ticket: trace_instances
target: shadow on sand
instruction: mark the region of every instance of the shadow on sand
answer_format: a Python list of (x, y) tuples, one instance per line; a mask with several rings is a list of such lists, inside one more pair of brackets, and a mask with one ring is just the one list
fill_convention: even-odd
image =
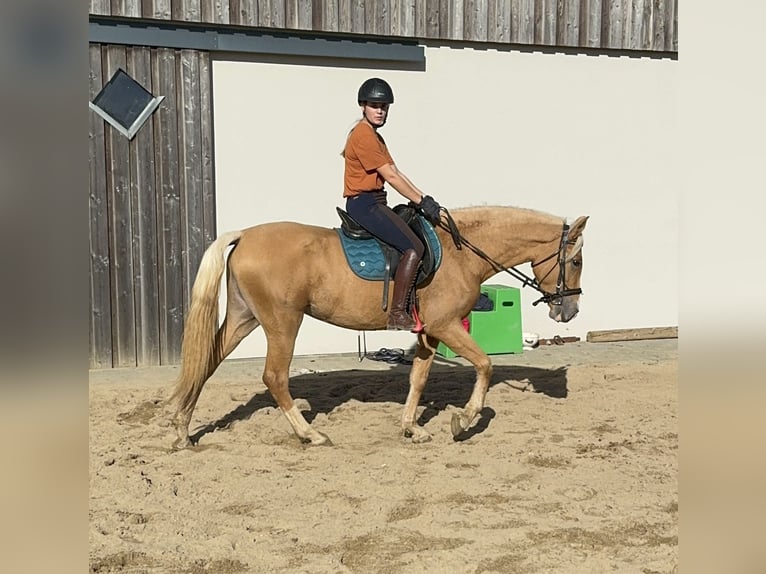
[[(406, 365), (393, 365), (389, 371), (353, 370), (310, 373), (293, 376), (290, 380), (290, 390), (293, 397), (307, 400), (312, 409), (303, 413), (308, 422), (312, 422), (319, 413), (329, 414), (336, 408), (350, 400), (368, 403), (391, 402), (404, 406), (409, 386), (408, 379), (410, 366)], [(422, 426), (448, 407), (462, 408), (470, 398), (475, 378), (474, 367), (452, 364), (434, 364), (419, 406), (426, 406), (417, 421)], [(567, 398), (567, 375), (565, 367), (549, 369), (521, 366), (496, 366), (490, 386), (507, 385), (521, 392), (537, 392), (556, 398)], [(247, 403), (239, 406), (219, 419), (197, 429), (190, 437), (195, 444), (206, 434), (227, 427), (233, 422), (247, 420), (258, 410), (267, 407), (277, 407), (268, 390), (256, 393)], [(456, 440), (465, 440), (486, 430), (496, 413), (490, 408), (485, 407), (476, 423)]]

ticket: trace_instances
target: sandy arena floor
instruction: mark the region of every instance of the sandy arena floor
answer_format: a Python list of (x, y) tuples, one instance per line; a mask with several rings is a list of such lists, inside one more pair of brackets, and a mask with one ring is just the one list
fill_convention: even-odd
[(225, 574), (248, 573), (305, 573), (594, 574), (599, 573), (652, 574), (678, 571), (678, 366), (677, 339), (615, 343), (574, 343), (543, 347), (517, 355), (494, 356), (495, 373), (482, 416), (461, 442), (451, 439), (450, 414), (469, 400), (474, 370), (461, 359), (437, 359), (421, 403), (419, 420), (434, 437), (430, 443), (412, 444), (401, 436), (399, 422), (407, 391), (408, 367), (343, 356), (296, 357), (292, 365), (291, 389), (312, 425), (332, 438), (334, 447), (306, 447), (298, 441), (261, 382), (262, 360), (226, 360), (203, 390), (190, 430), (199, 445), (176, 453), (170, 449), (175, 434), (167, 422), (173, 408), (163, 404), (177, 373), (176, 367), (91, 371), (90, 378), (90, 572)]

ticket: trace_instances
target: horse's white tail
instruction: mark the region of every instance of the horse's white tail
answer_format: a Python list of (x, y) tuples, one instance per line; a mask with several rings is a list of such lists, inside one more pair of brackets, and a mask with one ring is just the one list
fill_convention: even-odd
[(178, 400), (178, 411), (187, 409), (198, 396), (201, 388), (211, 373), (215, 351), (215, 339), (218, 328), (218, 302), (220, 281), (226, 265), (225, 250), (242, 236), (242, 231), (232, 231), (219, 236), (208, 248), (203, 255), (195, 280), (192, 291), (190, 308), (186, 318), (182, 344), (182, 360), (181, 369), (171, 401)]

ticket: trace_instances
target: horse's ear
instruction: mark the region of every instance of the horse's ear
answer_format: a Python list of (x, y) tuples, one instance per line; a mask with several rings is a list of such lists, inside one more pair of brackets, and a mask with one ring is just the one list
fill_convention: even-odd
[(588, 220), (589, 216), (582, 216), (577, 218), (574, 223), (570, 225), (570, 230), (569, 234), (570, 238), (575, 238), (579, 236), (583, 231), (585, 227)]

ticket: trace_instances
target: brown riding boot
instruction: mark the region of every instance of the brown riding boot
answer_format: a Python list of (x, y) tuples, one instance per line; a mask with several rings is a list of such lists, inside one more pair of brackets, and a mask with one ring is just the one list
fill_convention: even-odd
[(394, 279), (394, 288), (391, 307), (389, 311), (387, 325), (387, 330), (411, 330), (415, 327), (415, 323), (413, 319), (407, 312), (406, 308), (409, 294), (414, 284), (420, 261), (415, 251), (411, 249), (403, 253), (397, 268)]

